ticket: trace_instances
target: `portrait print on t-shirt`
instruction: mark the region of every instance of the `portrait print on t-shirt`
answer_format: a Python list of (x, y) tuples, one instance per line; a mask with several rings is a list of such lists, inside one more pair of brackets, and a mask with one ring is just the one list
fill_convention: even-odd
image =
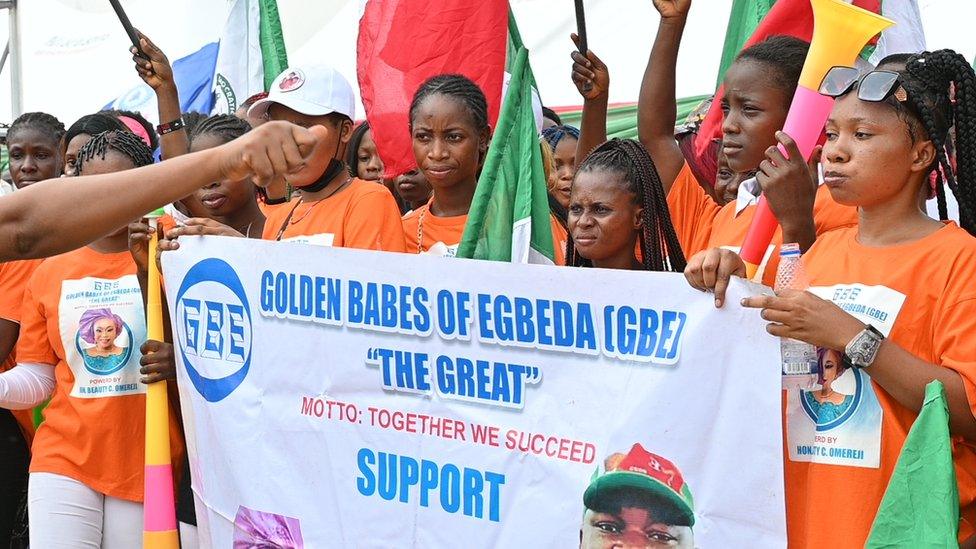
[[(882, 410), (869, 376), (863, 371), (844, 365), (842, 353), (832, 350), (818, 349), (819, 369), (816, 389), (790, 391), (787, 398), (787, 438), (790, 460), (873, 468), (880, 467)], [(811, 292), (821, 298), (830, 300), (863, 322), (870, 324), (887, 336), (890, 332), (907, 296), (886, 287), (852, 284), (810, 288)]]
[(139, 362), (141, 355), (138, 348), (146, 339), (144, 309), (140, 290), (135, 274), (116, 279), (87, 278), (79, 280), (65, 280), (62, 284), (59, 306), (60, 331), (66, 362), (75, 377), (70, 396), (80, 398), (93, 398), (146, 393), (145, 385), (140, 383)]

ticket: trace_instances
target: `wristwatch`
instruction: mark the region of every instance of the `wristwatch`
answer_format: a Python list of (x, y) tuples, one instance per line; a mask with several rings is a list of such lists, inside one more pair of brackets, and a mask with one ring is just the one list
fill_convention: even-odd
[(885, 337), (882, 333), (868, 323), (865, 329), (852, 339), (846, 346), (845, 351), (844, 361), (849, 366), (860, 368), (867, 368), (873, 363), (877, 355), (879, 349)]

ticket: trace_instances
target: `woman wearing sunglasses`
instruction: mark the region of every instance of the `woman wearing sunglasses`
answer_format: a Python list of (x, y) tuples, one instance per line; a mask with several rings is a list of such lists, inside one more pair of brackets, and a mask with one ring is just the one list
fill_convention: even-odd
[[(826, 184), (836, 202), (858, 207), (859, 226), (822, 234), (803, 258), (812, 285), (809, 292), (789, 291), (744, 299), (743, 306), (761, 309), (771, 335), (798, 339), (839, 353), (855, 373), (845, 388), (856, 402), (837, 418), (822, 418), (804, 405), (799, 391), (787, 395), (785, 465), (790, 547), (860, 547), (864, 544), (908, 432), (926, 398), (926, 384), (940, 379), (947, 397), (952, 448), (960, 502), (959, 540), (973, 543), (976, 532), (976, 350), (976, 287), (972, 283), (976, 262), (976, 146), (976, 76), (966, 60), (949, 49), (912, 56), (904, 71), (874, 71), (863, 76), (848, 68), (834, 68), (825, 78), (820, 92), (838, 97), (826, 126), (828, 138), (821, 157)], [(693, 286), (722, 294), (729, 277), (746, 273), (741, 259), (729, 251), (709, 250), (691, 259), (685, 274)], [(943, 180), (959, 202), (961, 225), (928, 217), (921, 208), (934, 171), (938, 195), (944, 197)], [(834, 508), (841, 501), (843, 510), (824, 523), (822, 509)], [(789, 162), (775, 151), (763, 162), (778, 165)], [(950, 145), (958, 153), (955, 167), (946, 156)], [(938, 540), (947, 546), (956, 540)]]

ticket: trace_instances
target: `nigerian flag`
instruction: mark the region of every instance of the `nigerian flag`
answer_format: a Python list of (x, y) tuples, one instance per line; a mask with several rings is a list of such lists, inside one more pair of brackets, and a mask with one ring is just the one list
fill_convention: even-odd
[(959, 522), (959, 495), (952, 455), (952, 443), (950, 438), (948, 407), (942, 382), (936, 380), (927, 385), (922, 408), (907, 437), (877, 514), (865, 547), (874, 549), (899, 547), (928, 548), (956, 546)]
[(521, 43), (514, 25), (514, 19), (510, 17), (509, 31), (513, 46), (514, 61), (510, 67), (511, 78), (478, 184), (458, 252), (458, 257), (527, 263), (553, 263), (554, 252), (546, 183), (543, 168), (539, 137), (532, 105), (534, 78), (528, 62), (528, 52)]

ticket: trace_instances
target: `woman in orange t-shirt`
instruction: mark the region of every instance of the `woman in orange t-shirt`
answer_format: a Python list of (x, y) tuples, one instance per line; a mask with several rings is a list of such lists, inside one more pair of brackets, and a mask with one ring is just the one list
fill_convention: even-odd
[(425, 81), (414, 95), (409, 111), (413, 150), (418, 166), (433, 190), (430, 200), (424, 205), (405, 215), (402, 220), (407, 253), (429, 253), (445, 256), (455, 256), (460, 242), (477, 184), (478, 174), (487, 151), (491, 131), (489, 127), (487, 101), (481, 89), (468, 78), (458, 75), (439, 75)]
[[(141, 546), (142, 522), (145, 386), (140, 382), (140, 347), (146, 339), (145, 313), (136, 274), (136, 266), (128, 250), (125, 226), (85, 247), (44, 261), (35, 271), (25, 291), (17, 353), (18, 366), (0, 376), (0, 406), (7, 408), (30, 408), (51, 397), (44, 419), (34, 438), (28, 491), (31, 547), (75, 546), (134, 547)], [(81, 175), (105, 174), (152, 164), (151, 152), (138, 137), (127, 132), (108, 132), (95, 136), (78, 154)], [(182, 452), (182, 440), (175, 422), (171, 422), (172, 447), (177, 464)]]
[[(910, 429), (926, 397), (926, 386), (934, 379), (942, 382), (948, 406), (950, 436), (959, 500), (958, 542), (976, 542), (976, 416), (976, 290), (971, 283), (976, 267), (976, 211), (976, 76), (965, 58), (949, 50), (913, 55), (902, 72), (877, 70), (861, 77), (856, 69), (834, 68), (825, 79), (821, 92), (838, 97), (827, 125), (827, 138), (822, 157), (826, 185), (837, 202), (859, 208), (860, 226), (822, 234), (803, 258), (812, 288), (807, 292), (788, 291), (746, 299), (743, 305), (760, 309), (772, 335), (797, 339), (841, 354), (848, 367), (830, 374), (829, 392), (845, 394), (826, 407), (815, 397), (825, 391), (788, 391), (785, 401), (785, 468), (788, 534), (791, 547), (863, 547)], [(687, 275), (693, 286), (722, 293), (714, 280), (745, 272), (740, 258), (728, 251), (710, 250), (691, 259)], [(962, 229), (953, 222), (929, 219), (923, 206), (932, 173), (944, 174), (961, 207)], [(911, 513), (900, 527), (906, 547), (923, 545), (912, 533), (927, 527), (911, 523)], [(934, 542), (941, 546), (953, 546), (958, 535), (954, 530)], [(950, 489), (932, 485), (933, 501), (942, 501)], [(823, 510), (834, 507), (844, 501), (843, 510), (823, 521)], [(946, 152), (949, 140), (957, 152), (957, 171)], [(768, 160), (778, 165), (787, 161), (780, 156)]]
[(660, 186), (654, 165), (643, 146), (638, 141), (613, 139), (596, 148), (578, 168), (572, 186), (568, 215), (569, 238), (566, 251), (566, 264), (571, 266), (658, 271), (682, 271), (685, 266), (685, 259), (670, 219), (665, 196)]

